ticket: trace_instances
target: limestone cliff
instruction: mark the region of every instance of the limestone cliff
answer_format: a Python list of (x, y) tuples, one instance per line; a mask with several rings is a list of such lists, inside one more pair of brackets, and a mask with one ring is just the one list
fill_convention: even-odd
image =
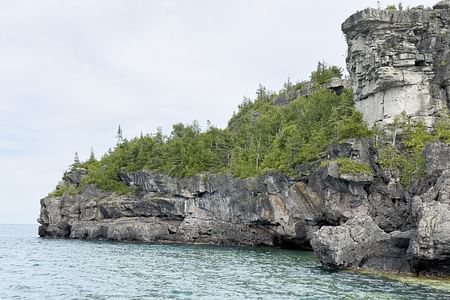
[(355, 94), (355, 102), (357, 107), (364, 115), (370, 125), (378, 123), (384, 124), (392, 122), (394, 117), (404, 111), (411, 117), (419, 119), (431, 126), (434, 122), (436, 115), (449, 107), (450, 79), (450, 34), (449, 30), (450, 18), (450, 1), (441, 1), (432, 9), (420, 7), (400, 11), (382, 10), (368, 8), (349, 17), (342, 25), (342, 29), (346, 36), (348, 47), (347, 64)]
[[(105, 192), (90, 184), (77, 194), (65, 194), (59, 197), (49, 196), (41, 200), (39, 235), (43, 237), (59, 237), (79, 239), (97, 239), (156, 242), (199, 243), (282, 246), (306, 249), (312, 248), (324, 265), (340, 268), (367, 268), (380, 270), (449, 276), (450, 270), (450, 145), (439, 142), (430, 143), (425, 149), (426, 177), (404, 188), (377, 163), (378, 154), (370, 139), (358, 138), (328, 148), (317, 161), (297, 166), (297, 176), (291, 177), (273, 171), (254, 178), (240, 179), (227, 174), (205, 174), (184, 178), (176, 178), (146, 170), (119, 173), (120, 180), (135, 190), (131, 194), (121, 195)], [(412, 118), (421, 119), (431, 126), (439, 113), (449, 106), (450, 80), (450, 38), (448, 33), (450, 18), (450, 1), (442, 1), (432, 9), (418, 8), (402, 11), (366, 9), (350, 17), (342, 26), (349, 45), (348, 67), (354, 88), (356, 105), (370, 124), (384, 124), (392, 122), (394, 117), (404, 111)], [(351, 174), (342, 171), (335, 159), (340, 157), (349, 158), (369, 165), (372, 172)], [(77, 186), (87, 171), (77, 168), (62, 178), (67, 185)], [(274, 100), (274, 105), (284, 105), (293, 97), (309, 91), (297, 90), (291, 95), (282, 95)], [(321, 165), (322, 160), (331, 160), (329, 164)]]
[(176, 178), (148, 171), (141, 171), (130, 173), (120, 173), (122, 180), (135, 187), (137, 192), (123, 196), (102, 192), (94, 186), (89, 186), (80, 194), (44, 198), (41, 203), (40, 228), (40, 236), (47, 236), (91, 239), (99, 239), (188, 243), (238, 244), (256, 245), (294, 245), (308, 247), (311, 234), (319, 226), (321, 213), (318, 198), (308, 198), (304, 192), (306, 186), (300, 182), (293, 182), (281, 174), (270, 173), (261, 177), (246, 179), (239, 179), (227, 174), (208, 174), (185, 178)]
[[(450, 267), (450, 227), (450, 171), (445, 164), (435, 164), (450, 151), (450, 146), (442, 143), (432, 143), (426, 148), (428, 176), (406, 190), (397, 184), (383, 180), (383, 171), (373, 162), (374, 152), (367, 140), (356, 139), (340, 145), (330, 147), (325, 154), (325, 158), (349, 157), (370, 163), (374, 169), (374, 175), (341, 174), (336, 163), (321, 167), (316, 164), (308, 164), (302, 167), (304, 176), (293, 178), (270, 172), (257, 178), (239, 179), (227, 174), (206, 174), (185, 178), (176, 178), (144, 170), (130, 173), (120, 173), (120, 179), (134, 187), (136, 192), (122, 196), (101, 191), (94, 186), (88, 186), (79, 194), (56, 197), (49, 196), (41, 200), (40, 228), (38, 233), (42, 236), (82, 239), (102, 239), (126, 241), (266, 245), (309, 249), (311, 246), (325, 265), (343, 268), (367, 268), (391, 271), (401, 271), (440, 275), (448, 274)], [(64, 176), (67, 183), (75, 185), (86, 172), (82, 168)]]

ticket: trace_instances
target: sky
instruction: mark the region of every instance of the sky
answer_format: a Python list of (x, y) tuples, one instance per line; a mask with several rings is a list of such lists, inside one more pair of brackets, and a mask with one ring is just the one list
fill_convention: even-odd
[[(364, 8), (378, 6), (377, 0), (333, 0), (311, 1), (289, 0), (81, 0), (74, 1), (55, 0), (0, 0), (0, 224), (36, 224), (41, 199), (53, 189), (78, 152), (81, 159), (86, 159), (92, 146), (98, 157), (115, 144), (115, 137), (119, 123), (126, 137), (155, 132), (159, 126), (168, 134), (173, 124), (178, 122), (189, 123), (196, 119), (204, 128), (208, 119), (217, 127), (225, 127), (229, 118), (245, 97), (254, 98), (259, 83), (271, 90), (278, 90), (289, 77), (291, 81), (306, 80), (319, 61), (345, 68), (346, 42), (340, 28), (342, 22), (353, 13)], [(405, 1), (403, 6), (432, 5), (439, 1)], [(392, 2), (380, 1), (382, 8)]]

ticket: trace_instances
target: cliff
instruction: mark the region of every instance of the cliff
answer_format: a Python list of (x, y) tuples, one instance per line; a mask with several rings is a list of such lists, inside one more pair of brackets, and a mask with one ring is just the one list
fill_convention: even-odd
[[(270, 171), (261, 176), (244, 179), (227, 174), (204, 173), (188, 177), (174, 177), (143, 169), (139, 171), (115, 173), (120, 185), (132, 191), (123, 195), (102, 190), (92, 184), (80, 184), (91, 170), (76, 167), (62, 178), (67, 191), (61, 196), (48, 196), (41, 200), (39, 236), (47, 237), (153, 242), (227, 244), (238, 245), (267, 245), (313, 250), (324, 265), (336, 268), (365, 268), (376, 270), (443, 276), (450, 275), (450, 145), (439, 141), (428, 143), (424, 149), (414, 140), (414, 153), (401, 139), (401, 133), (395, 130), (392, 137), (383, 141), (378, 135), (373, 138), (353, 138), (339, 144), (329, 146), (316, 160), (296, 165), (294, 176), (286, 176), (279, 172)], [(430, 128), (449, 105), (450, 77), (447, 63), (450, 51), (447, 29), (450, 16), (450, 1), (442, 1), (432, 9), (418, 8), (400, 11), (366, 9), (350, 17), (342, 26), (349, 45), (348, 66), (355, 94), (355, 105), (371, 125), (391, 123), (404, 110), (411, 119), (424, 121)], [(419, 161), (408, 171), (414, 181), (401, 184), (398, 169), (383, 165), (380, 158), (385, 150), (392, 152), (411, 152), (402, 157), (404, 163), (416, 158), (417, 150), (424, 164), (421, 170)], [(288, 111), (290, 102), (299, 95), (310, 95), (314, 87), (303, 86), (272, 98), (264, 95), (273, 105)], [(321, 87), (337, 93), (342, 92), (345, 81)], [(261, 116), (258, 112), (249, 111), (249, 125)], [(344, 162), (356, 164), (357, 168), (344, 168)], [(431, 135), (418, 143), (432, 141)], [(230, 155), (221, 155), (229, 160)]]
[[(450, 202), (450, 171), (434, 163), (450, 152), (450, 146), (440, 143), (432, 143), (427, 148), (428, 176), (405, 191), (400, 185), (382, 181), (382, 171), (373, 163), (374, 175), (362, 175), (342, 174), (335, 162), (327, 166), (307, 165), (310, 175), (299, 178), (290, 178), (279, 173), (269, 173), (255, 178), (239, 179), (227, 174), (207, 174), (186, 178), (176, 178), (148, 171), (142, 171), (119, 174), (122, 180), (136, 189), (134, 193), (121, 196), (101, 191), (94, 186), (88, 186), (79, 194), (56, 197), (49, 196), (41, 200), (41, 209), (39, 235), (43, 236), (82, 239), (101, 239), (125, 241), (228, 244), (239, 245), (266, 245), (309, 249), (311, 246), (325, 265), (342, 268), (368, 268), (389, 271), (400, 271), (439, 275), (448, 274), (450, 266), (449, 246)], [(330, 147), (325, 155), (329, 158), (348, 157), (357, 154), (359, 159), (372, 161), (373, 150), (364, 139)], [(65, 177), (68, 184), (74, 184), (85, 173), (82, 169)]]
[(449, 107), (450, 80), (450, 34), (449, 30), (450, 14), (450, 6), (449, 1), (441, 1), (431, 9), (420, 7), (399, 11), (373, 9), (369, 8), (352, 15), (343, 23), (342, 28), (347, 40), (348, 48), (347, 65), (355, 95), (355, 105), (364, 115), (369, 124), (385, 124), (393, 122), (394, 117), (404, 111), (411, 117), (425, 122), (431, 127), (434, 123), (437, 115)]

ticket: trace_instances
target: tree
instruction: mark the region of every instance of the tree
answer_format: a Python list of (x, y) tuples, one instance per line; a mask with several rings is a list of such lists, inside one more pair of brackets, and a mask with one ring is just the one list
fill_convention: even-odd
[(74, 161), (70, 167), (73, 169), (80, 167), (81, 163), (79, 157), (78, 152), (75, 152), (74, 157)]
[(121, 144), (123, 142), (124, 138), (123, 139), (123, 134), (120, 124), (119, 124), (116, 136), (117, 141), (117, 145)]
[[(318, 155), (325, 150), (328, 145), (338, 142), (342, 139), (370, 134), (360, 114), (354, 108), (353, 95), (350, 89), (346, 89), (339, 95), (327, 89), (322, 88), (317, 83), (323, 83), (333, 77), (343, 75), (339, 67), (327, 67), (324, 63), (320, 63), (311, 76), (315, 81), (315, 87), (310, 95), (293, 99), (285, 106), (273, 106), (273, 100), (280, 93), (267, 91), (261, 84), (256, 92), (256, 99), (245, 98), (238, 111), (234, 113), (225, 129), (216, 128), (208, 120), (204, 132), (196, 121), (189, 124), (175, 123), (169, 136), (164, 135), (160, 127), (153, 135), (143, 134), (127, 141), (124, 136), (120, 124), (117, 131), (117, 145), (97, 160), (92, 147), (89, 159), (79, 165), (88, 170), (81, 185), (94, 184), (107, 191), (125, 193), (132, 190), (119, 180), (118, 171), (130, 172), (145, 169), (176, 176), (190, 176), (205, 172), (229, 172), (240, 177), (248, 177), (260, 174), (269, 169), (279, 170), (289, 174), (295, 175), (295, 165), (307, 161), (317, 159)], [(302, 85), (295, 86), (288, 80), (281, 92), (297, 88)]]
[(393, 5), (387, 5), (386, 9), (389, 11), (397, 11), (397, 8), (395, 4), (391, 4)]
[(283, 85), (283, 91), (286, 93), (290, 92), (292, 90), (293, 86), (292, 81), (291, 83), (290, 77), (288, 77), (286, 82)]
[(90, 150), (89, 161), (96, 161), (95, 155), (93, 147), (92, 146)]
[(74, 164), (79, 165), (80, 163), (79, 157), (77, 152), (75, 152), (74, 157)]
[(337, 126), (338, 136), (340, 140), (353, 137), (362, 137), (370, 135), (370, 132), (367, 125), (364, 120), (362, 113), (354, 109), (351, 115), (342, 119), (337, 122)]
[(310, 77), (312, 82), (317, 85), (321, 85), (329, 81), (330, 81), (331, 78), (335, 77), (342, 78), (343, 72), (341, 68), (337, 66), (327, 66), (324, 61), (323, 63), (319, 61), (316, 70), (312, 72)]

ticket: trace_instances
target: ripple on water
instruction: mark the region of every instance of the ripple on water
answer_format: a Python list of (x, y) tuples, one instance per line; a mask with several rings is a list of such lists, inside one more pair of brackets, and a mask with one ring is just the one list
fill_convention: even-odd
[(399, 277), (395, 278), (348, 272), (335, 272), (322, 268), (312, 253), (264, 248), (168, 245), (128, 243), (94, 242), (66, 240), (39, 239), (36, 235), (37, 228), (33, 226), (22, 226), (0, 225), (0, 299), (85, 299), (295, 299), (450, 299), (450, 282), (432, 281)]

